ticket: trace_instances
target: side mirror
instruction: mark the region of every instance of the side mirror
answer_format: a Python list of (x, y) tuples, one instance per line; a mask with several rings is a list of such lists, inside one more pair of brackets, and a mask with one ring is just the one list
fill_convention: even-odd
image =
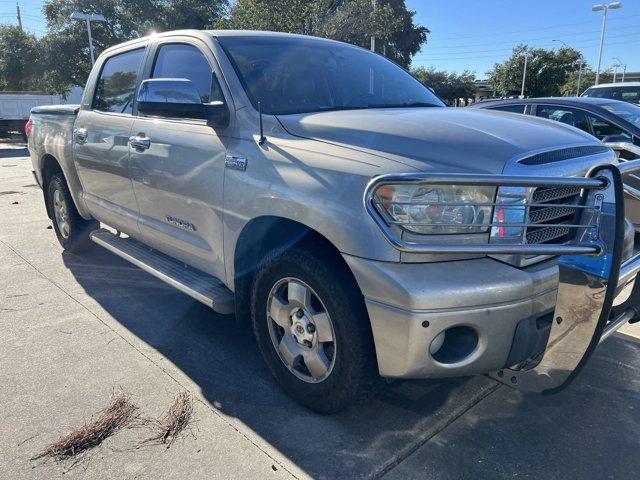
[(140, 86), (137, 98), (138, 111), (147, 115), (177, 118), (206, 119), (209, 123), (217, 125), (227, 125), (229, 116), (228, 109), (225, 103), (221, 101), (217, 101), (209, 103), (202, 103), (200, 95), (194, 84), (189, 79), (165, 78), (143, 80)]

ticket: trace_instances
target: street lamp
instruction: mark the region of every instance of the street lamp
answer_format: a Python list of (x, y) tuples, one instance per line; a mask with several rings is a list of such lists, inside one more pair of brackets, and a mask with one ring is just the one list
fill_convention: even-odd
[(604, 11), (602, 26), (600, 45), (597, 66), (595, 84), (597, 85), (599, 84), (599, 80), (603, 48), (605, 35), (607, 16), (609, 10), (614, 9), (618, 9), (623, 6), (621, 2), (613, 2), (606, 4), (597, 4), (592, 6), (592, 11)]
[(93, 50), (91, 27), (90, 21), (107, 22), (104, 16), (100, 14), (90, 13), (85, 13), (76, 11), (71, 14), (70, 18), (74, 20), (85, 20), (88, 34), (89, 45), (92, 64), (92, 66), (95, 62), (94, 49)]
[[(618, 62), (617, 66), (619, 67), (623, 67), (622, 80), (620, 81), (624, 82), (625, 78), (627, 65), (618, 58), (617, 57), (613, 57), (613, 61), (614, 60)], [(614, 74), (614, 84), (615, 82), (616, 77)], [(616, 72), (617, 74), (617, 69)]]
[[(579, 72), (576, 91), (576, 96), (579, 96), (580, 91), (580, 87), (582, 76), (583, 67), (585, 66), (585, 62), (581, 58), (579, 61)], [(555, 39), (551, 40), (554, 42), (558, 42), (562, 44), (566, 47), (573, 50), (576, 50), (565, 42), (561, 40)]]
[(520, 98), (525, 98), (524, 96), (525, 84), (527, 72), (528, 59), (531, 54), (527, 51), (524, 55), (525, 60), (524, 65), (522, 82)]

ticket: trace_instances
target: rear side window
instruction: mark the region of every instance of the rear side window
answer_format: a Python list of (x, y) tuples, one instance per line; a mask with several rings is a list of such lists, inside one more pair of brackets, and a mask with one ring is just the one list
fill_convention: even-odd
[(137, 74), (143, 57), (144, 49), (142, 48), (113, 56), (106, 60), (99, 77), (93, 103), (92, 108), (100, 111), (132, 114), (132, 109), (136, 86)]
[(495, 107), (490, 108), (491, 110), (507, 112), (515, 113), (524, 114), (525, 105), (523, 104), (520, 104), (516, 105), (506, 105)]
[(199, 49), (192, 45), (186, 44), (166, 44), (161, 46), (157, 55), (153, 69), (152, 78), (176, 78), (189, 80), (194, 84), (200, 95), (202, 103), (208, 103), (215, 100), (223, 100), (222, 92), (219, 85), (212, 72), (212, 68), (204, 55)]

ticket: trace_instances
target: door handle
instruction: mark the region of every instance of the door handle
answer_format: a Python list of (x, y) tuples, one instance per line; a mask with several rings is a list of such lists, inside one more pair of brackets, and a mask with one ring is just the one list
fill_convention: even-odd
[(129, 145), (139, 151), (149, 149), (152, 141), (148, 137), (144, 136), (129, 136)]
[(87, 129), (83, 128), (77, 128), (73, 130), (73, 132), (74, 138), (76, 143), (81, 144), (85, 143), (87, 139)]

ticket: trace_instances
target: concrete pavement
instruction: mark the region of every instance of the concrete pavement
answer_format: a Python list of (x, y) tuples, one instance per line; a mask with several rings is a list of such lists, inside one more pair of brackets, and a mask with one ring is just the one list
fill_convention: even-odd
[[(605, 342), (576, 384), (557, 396), (523, 395), (483, 377), (392, 384), (370, 402), (338, 415), (319, 417), (297, 406), (277, 388), (260, 359), (250, 333), (237, 326), (232, 317), (220, 316), (97, 246), (82, 256), (62, 253), (45, 213), (41, 192), (33, 182), (24, 149), (0, 147), (0, 341), (0, 403), (4, 414), (0, 426), (0, 478), (56, 478), (60, 476), (92, 478), (505, 478), (582, 478), (587, 477), (636, 478), (639, 468), (640, 392), (640, 345), (634, 337), (639, 330), (635, 326)], [(29, 461), (43, 446), (104, 407), (113, 389), (125, 390), (147, 415), (160, 415), (180, 389), (190, 390), (196, 399), (193, 433), (166, 449), (159, 447), (133, 448), (146, 432), (131, 430), (116, 435), (90, 453), (80, 465), (70, 470), (63, 464)]]

